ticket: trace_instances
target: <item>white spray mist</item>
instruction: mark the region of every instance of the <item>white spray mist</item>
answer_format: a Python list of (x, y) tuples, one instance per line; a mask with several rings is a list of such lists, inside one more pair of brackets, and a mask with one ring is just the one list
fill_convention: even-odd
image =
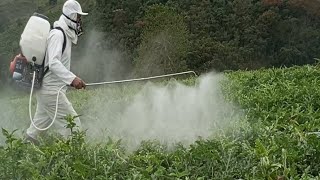
[[(27, 126), (30, 121), (28, 117), (27, 110), (28, 106), (27, 105), (27, 98), (22, 95), (14, 95), (14, 93), (9, 92), (6, 90), (0, 92), (0, 128), (3, 128), (10, 132), (15, 131), (13, 130), (17, 130), (19, 131), (14, 134), (17, 136), (21, 136), (23, 132), (23, 131)], [(5, 141), (5, 137), (0, 132), (0, 145), (4, 143)], [(20, 93), (23, 94), (25, 93)]]
[(108, 40), (106, 40), (103, 33), (95, 30), (91, 30), (87, 35), (87, 37), (83, 43), (84, 47), (80, 47), (75, 49), (73, 53), (71, 70), (80, 77), (88, 83), (91, 83), (101, 81), (108, 81), (118, 79), (122, 79), (128, 76), (130, 72), (131, 66), (130, 62), (127, 58), (127, 56), (116, 49), (113, 48), (112, 44), (110, 45)]
[(90, 138), (97, 140), (104, 140), (109, 136), (116, 139), (121, 139), (129, 150), (133, 150), (139, 146), (142, 141), (155, 140), (170, 146), (176, 143), (181, 143), (185, 145), (189, 145), (194, 142), (200, 137), (205, 139), (220, 133), (234, 125), (239, 119), (238, 109), (231, 104), (225, 101), (221, 90), (220, 83), (225, 76), (213, 73), (200, 77), (198, 85), (192, 86), (188, 86), (173, 80), (166, 85), (147, 83), (141, 90), (136, 93), (130, 93), (133, 98), (120, 96), (131, 96), (125, 92), (130, 92), (130, 85), (127, 85), (127, 89), (118, 88), (118, 90), (101, 91), (88, 101), (87, 107), (84, 113), (84, 127), (88, 129), (87, 133)]

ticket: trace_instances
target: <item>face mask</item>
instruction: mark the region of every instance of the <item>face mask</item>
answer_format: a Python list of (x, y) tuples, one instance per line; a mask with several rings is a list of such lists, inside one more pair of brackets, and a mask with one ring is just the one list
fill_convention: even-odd
[(69, 26), (70, 29), (74, 30), (76, 34), (78, 37), (82, 35), (83, 34), (82, 21), (80, 17), (78, 21), (76, 21), (74, 20), (67, 16), (68, 15), (63, 14), (65, 17), (71, 21), (76, 24), (75, 28)]
[(78, 36), (78, 37), (82, 35), (84, 32), (83, 31), (82, 24), (82, 20), (80, 17), (79, 20), (77, 23), (76, 33)]

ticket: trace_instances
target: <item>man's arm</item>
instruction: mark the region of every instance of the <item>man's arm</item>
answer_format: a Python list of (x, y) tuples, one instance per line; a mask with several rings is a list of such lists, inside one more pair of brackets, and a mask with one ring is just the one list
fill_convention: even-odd
[(48, 52), (48, 62), (50, 71), (56, 75), (61, 80), (65, 83), (69, 85), (71, 85), (76, 76), (61, 63), (62, 52), (62, 48), (64, 39), (62, 32), (58, 31), (52, 33), (49, 38), (48, 41), (47, 54)]

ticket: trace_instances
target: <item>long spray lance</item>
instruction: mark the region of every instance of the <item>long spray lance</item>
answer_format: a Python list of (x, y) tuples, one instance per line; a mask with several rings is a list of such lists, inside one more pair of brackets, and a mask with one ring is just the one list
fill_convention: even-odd
[[(194, 76), (198, 76), (197, 75), (194, 71), (185, 71), (187, 72), (183, 72), (170, 74), (155, 76), (143, 78), (132, 79), (113, 81), (108, 81), (104, 82), (92, 83), (86, 84), (86, 86), (93, 86), (104, 85), (117, 84), (131, 82), (142, 81), (156, 79), (167, 77), (172, 77), (187, 74), (193, 74)], [(45, 128), (40, 128), (36, 126), (33, 120), (31, 109), (32, 99), (33, 92), (34, 88), (34, 84), (36, 75), (36, 73), (34, 70), (32, 83), (29, 101), (29, 112), (30, 120), (32, 124), (37, 130), (41, 131), (45, 131), (49, 129), (54, 123), (56, 118), (58, 109), (59, 97), (61, 90), (67, 86), (67, 85), (62, 86), (57, 92), (56, 105), (55, 113), (51, 123)]]

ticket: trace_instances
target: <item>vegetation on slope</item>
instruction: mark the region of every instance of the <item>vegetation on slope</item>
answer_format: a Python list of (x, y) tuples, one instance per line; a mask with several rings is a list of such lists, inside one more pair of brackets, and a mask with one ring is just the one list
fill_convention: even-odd
[[(160, 144), (156, 142), (144, 142), (138, 150), (128, 154), (120, 142), (110, 141), (98, 145), (85, 141), (85, 135), (75, 132), (70, 140), (47, 139), (46, 143), (36, 147), (30, 145), (22, 144), (20, 140), (13, 139), (10, 133), (4, 132), (8, 144), (0, 149), (0, 178), (5, 179), (30, 178), (42, 179), (63, 178), (86, 179), (103, 179), (107, 177), (111, 179), (149, 179), (153, 178), (162, 179), (306, 179), (319, 178), (320, 142), (318, 136), (307, 133), (317, 131), (320, 127), (319, 98), (320, 92), (318, 87), (319, 81), (319, 66), (305, 66), (279, 69), (269, 69), (257, 71), (240, 71), (225, 74), (232, 81), (222, 81), (225, 98), (233, 101), (243, 108), (246, 114), (239, 129), (225, 133), (213, 138), (199, 140), (190, 146), (186, 147), (177, 144), (175, 148), (168, 150), (165, 144)], [(85, 101), (91, 93), (82, 92), (68, 94), (79, 110), (84, 104), (80, 101)], [(111, 96), (123, 102), (127, 98)], [(105, 95), (105, 91), (94, 90), (93, 92), (99, 92)], [(192, 80), (188, 85), (193, 86)]]

